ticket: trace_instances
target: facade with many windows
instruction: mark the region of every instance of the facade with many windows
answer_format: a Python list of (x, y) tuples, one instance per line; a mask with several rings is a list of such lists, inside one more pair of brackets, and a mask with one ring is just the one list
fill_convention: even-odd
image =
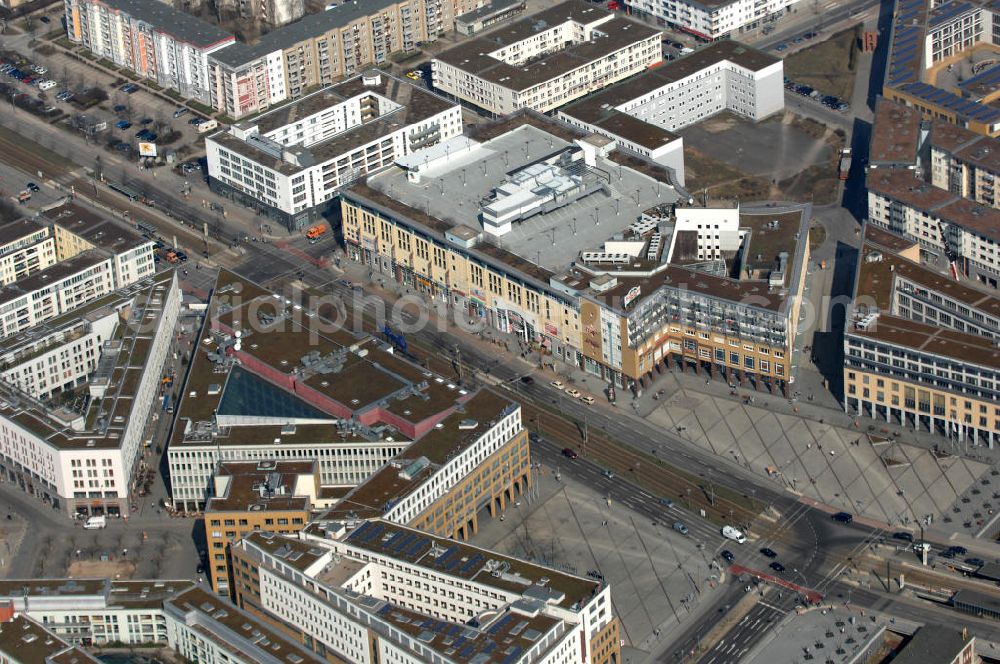
[(21, 279), (53, 265), (57, 262), (56, 245), (50, 229), (31, 220), (19, 219), (0, 226), (0, 285), (5, 285)]
[(633, 21), (616, 17), (614, 13), (580, 0), (570, 0), (438, 54), (431, 62), (435, 89), (498, 116), (506, 115), (523, 108), (548, 112), (584, 95), (640, 72), (663, 59), (659, 31)]
[(889, 233), (875, 234), (866, 230), (866, 241), (861, 251), (854, 311), (850, 313), (845, 340), (845, 409), (852, 412), (944, 435), (950, 439), (991, 446), (1000, 441), (1000, 370), (995, 350), (1000, 333), (999, 300), (979, 290), (956, 282), (949, 276), (920, 265), (917, 246)]
[(773, 22), (790, 11), (797, 0), (667, 0), (658, 2), (651, 0), (626, 0), (626, 4), (631, 11), (656, 19), (663, 24), (686, 32), (704, 40), (716, 40), (737, 36), (746, 31), (756, 29)]
[[(0, 409), (0, 471), (5, 479), (66, 514), (125, 516), (130, 513), (130, 500), (138, 488), (147, 419), (154, 402), (160, 399), (161, 371), (175, 333), (181, 298), (174, 271), (167, 271), (118, 297), (124, 303), (110, 306), (124, 313), (112, 335), (101, 342), (96, 367), (88, 378), (86, 397), (64, 407), (54, 409), (10, 383), (0, 384), (4, 397)], [(72, 380), (76, 369), (66, 368), (67, 377)], [(61, 344), (71, 347), (72, 336)], [(88, 362), (85, 353), (80, 362)]]
[(930, 134), (930, 183), (936, 187), (947, 190), (954, 194), (994, 208), (1000, 207), (1000, 139), (984, 136), (955, 125), (938, 121), (933, 123)]
[(295, 230), (311, 224), (342, 187), (365, 174), (380, 170), (412, 151), (447, 140), (463, 132), (460, 107), (406, 81), (396, 79), (376, 70), (319, 91), (206, 138), (209, 183), (214, 189), (249, 204)]

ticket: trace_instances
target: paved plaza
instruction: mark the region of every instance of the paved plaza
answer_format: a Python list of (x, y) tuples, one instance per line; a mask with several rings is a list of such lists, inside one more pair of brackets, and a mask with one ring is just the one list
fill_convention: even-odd
[(678, 432), (693, 443), (721, 456), (737, 462), (783, 486), (826, 504), (890, 524), (914, 525), (929, 516), (936, 527), (947, 524), (941, 517), (952, 513), (952, 508), (971, 487), (990, 477), (989, 465), (958, 456), (939, 457), (925, 448), (897, 442), (881, 442), (854, 428), (837, 426), (822, 420), (806, 419), (732, 397), (718, 397), (681, 388), (665, 396), (662, 404), (647, 416), (651, 422)]
[(646, 651), (654, 648), (657, 641), (667, 637), (667, 632), (697, 617), (699, 607), (723, 589), (719, 582), (719, 569), (710, 566), (711, 551), (697, 549), (695, 541), (671, 530), (669, 524), (652, 524), (648, 519), (616, 502), (610, 506), (604, 495), (562, 474), (558, 481), (552, 470), (543, 466), (535, 492), (523, 498), (519, 507), (508, 509), (504, 521), (485, 519), (472, 543), (583, 575), (598, 570), (611, 585), (614, 613), (622, 619), (622, 637), (628, 646)]

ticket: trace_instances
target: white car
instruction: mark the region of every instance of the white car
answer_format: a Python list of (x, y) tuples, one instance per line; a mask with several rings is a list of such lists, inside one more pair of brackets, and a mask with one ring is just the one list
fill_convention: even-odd
[(557, 389), (562, 390), (564, 386), (562, 382), (558, 380), (554, 380), (549, 384), (553, 387)]
[(49, 79), (43, 81), (38, 85), (39, 89), (43, 90), (47, 90), (57, 86), (58, 84), (56, 81)]
[(592, 396), (588, 395), (580, 396), (580, 400), (585, 403), (585, 404), (590, 405), (594, 404), (595, 400)]
[(33, 67), (32, 65), (32, 70), (36, 73), (42, 75), (47, 73), (49, 71), (44, 66), (38, 65), (34, 65)]
[(739, 530), (731, 526), (726, 525), (722, 529), (722, 535), (728, 539), (735, 541), (740, 544), (744, 544), (747, 540), (746, 536)]
[(574, 388), (567, 388), (565, 391), (568, 395), (575, 399), (580, 397), (582, 395), (579, 391)]

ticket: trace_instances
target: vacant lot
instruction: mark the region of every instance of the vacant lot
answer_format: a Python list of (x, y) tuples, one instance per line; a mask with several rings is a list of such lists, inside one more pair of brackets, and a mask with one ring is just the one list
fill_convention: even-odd
[(784, 62), (785, 75), (797, 83), (808, 85), (825, 94), (836, 96), (845, 100), (851, 99), (856, 71), (856, 63), (860, 25), (838, 33), (827, 40), (816, 44), (788, 56)]
[(685, 143), (686, 188), (695, 196), (704, 195), (715, 200), (735, 198), (745, 201), (776, 199), (807, 201), (823, 204), (833, 202), (838, 188), (836, 154), (842, 143), (842, 135), (816, 122), (787, 112), (756, 123), (731, 113), (725, 112), (681, 130)]

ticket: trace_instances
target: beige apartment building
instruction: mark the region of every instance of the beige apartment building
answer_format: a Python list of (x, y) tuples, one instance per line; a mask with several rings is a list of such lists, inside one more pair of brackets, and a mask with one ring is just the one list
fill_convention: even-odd
[(26, 219), (19, 219), (0, 226), (0, 285), (6, 285), (54, 265), (58, 260), (55, 241), (49, 229), (33, 221)]
[(931, 184), (954, 194), (995, 208), (1000, 206), (1000, 139), (981, 135), (959, 126), (935, 120), (930, 132)]

